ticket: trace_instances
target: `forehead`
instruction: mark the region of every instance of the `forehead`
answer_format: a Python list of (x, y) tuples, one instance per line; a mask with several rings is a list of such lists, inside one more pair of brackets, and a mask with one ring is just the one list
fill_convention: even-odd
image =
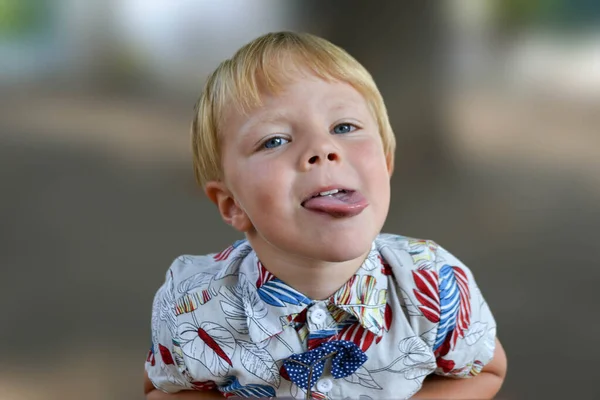
[(307, 72), (299, 72), (285, 81), (275, 90), (268, 90), (265, 84), (260, 84), (260, 103), (252, 107), (243, 108), (239, 106), (239, 102), (232, 101), (226, 106), (222, 123), (223, 133), (242, 130), (247, 126), (262, 122), (269, 122), (301, 115), (334, 112), (340, 110), (350, 110), (357, 112), (367, 110), (366, 99), (351, 84), (337, 80), (321, 78)]
[(334, 106), (359, 106), (365, 104), (363, 96), (352, 86), (348, 83), (337, 80), (327, 80), (311, 75), (307, 76), (301, 75), (295, 79), (285, 83), (279, 91), (271, 91), (261, 90), (261, 98), (262, 102), (261, 107), (254, 108), (249, 114), (258, 114), (266, 110), (273, 109), (293, 103), (302, 102), (306, 106), (313, 104), (320, 110), (327, 109)]

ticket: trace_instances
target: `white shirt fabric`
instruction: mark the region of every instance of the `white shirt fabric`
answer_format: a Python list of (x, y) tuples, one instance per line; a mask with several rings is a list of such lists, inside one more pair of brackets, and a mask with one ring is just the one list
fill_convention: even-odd
[(170, 393), (186, 390), (219, 390), (226, 396), (343, 399), (411, 398), (421, 387), (424, 379), (429, 373), (465, 379), (475, 375), (493, 358), (497, 325), (469, 269), (459, 260), (434, 242), (381, 233), (373, 243), (369, 256), (351, 279), (327, 300), (313, 301), (277, 278), (264, 267), (247, 241), (239, 241), (220, 253), (201, 256), (182, 255), (174, 261), (154, 299), (152, 317), (152, 345), (145, 364), (150, 379), (157, 388)]

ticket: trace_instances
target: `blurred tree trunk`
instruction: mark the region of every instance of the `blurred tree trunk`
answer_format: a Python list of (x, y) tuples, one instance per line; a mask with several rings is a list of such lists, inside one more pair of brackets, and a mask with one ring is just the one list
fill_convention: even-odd
[(442, 33), (442, 8), (440, 4), (430, 1), (386, 1), (376, 2), (331, 0), (327, 1), (303, 1), (301, 5), (304, 21), (309, 31), (322, 36), (345, 49), (362, 63), (372, 74), (385, 100), (398, 143), (396, 161), (397, 170), (415, 165), (427, 165), (435, 170), (441, 165), (446, 164), (440, 118), (442, 102), (443, 64), (441, 48)]

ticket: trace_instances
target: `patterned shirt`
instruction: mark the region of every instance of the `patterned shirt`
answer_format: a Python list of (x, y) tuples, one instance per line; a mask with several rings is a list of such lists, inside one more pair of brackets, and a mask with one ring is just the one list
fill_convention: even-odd
[(179, 256), (166, 273), (166, 280), (155, 296), (152, 315), (152, 345), (145, 364), (149, 378), (157, 388), (170, 393), (186, 390), (218, 390), (226, 397), (283, 397), (301, 399), (344, 399), (409, 398), (421, 388), (424, 378), (431, 374), (465, 378), (478, 374), (494, 353), (496, 330), (495, 321), (468, 268), (443, 248), (432, 241), (380, 233), (373, 244), (368, 257), (348, 282), (326, 300), (312, 300), (277, 278), (264, 267), (247, 241), (239, 241), (220, 253), (201, 256)]

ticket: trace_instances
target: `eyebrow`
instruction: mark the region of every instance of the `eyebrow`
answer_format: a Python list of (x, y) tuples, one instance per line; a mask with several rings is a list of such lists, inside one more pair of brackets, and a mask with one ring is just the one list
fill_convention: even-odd
[(272, 112), (267, 112), (256, 117), (252, 118), (243, 125), (242, 133), (244, 136), (251, 132), (253, 128), (262, 124), (276, 123), (284, 121), (288, 119), (286, 115), (280, 111), (270, 111)]
[(343, 100), (344, 101), (339, 101), (334, 103), (330, 106), (328, 110), (331, 111), (348, 108), (349, 107), (356, 107), (361, 105), (359, 103), (355, 101)]
[(258, 117), (254, 123), (268, 123), (279, 122), (283, 120), (286, 120), (287, 118), (286, 114), (280, 111), (276, 111), (274, 112), (268, 112)]
[[(252, 118), (243, 125), (242, 132), (242, 138), (252, 133), (253, 129), (263, 124), (273, 124), (288, 121), (288, 117), (286, 113), (280, 110), (273, 111), (267, 111), (264, 113)], [(332, 103), (331, 105), (326, 105), (328, 113), (329, 112), (341, 110), (348, 108), (355, 108), (360, 106), (359, 102), (352, 100), (343, 99)]]

